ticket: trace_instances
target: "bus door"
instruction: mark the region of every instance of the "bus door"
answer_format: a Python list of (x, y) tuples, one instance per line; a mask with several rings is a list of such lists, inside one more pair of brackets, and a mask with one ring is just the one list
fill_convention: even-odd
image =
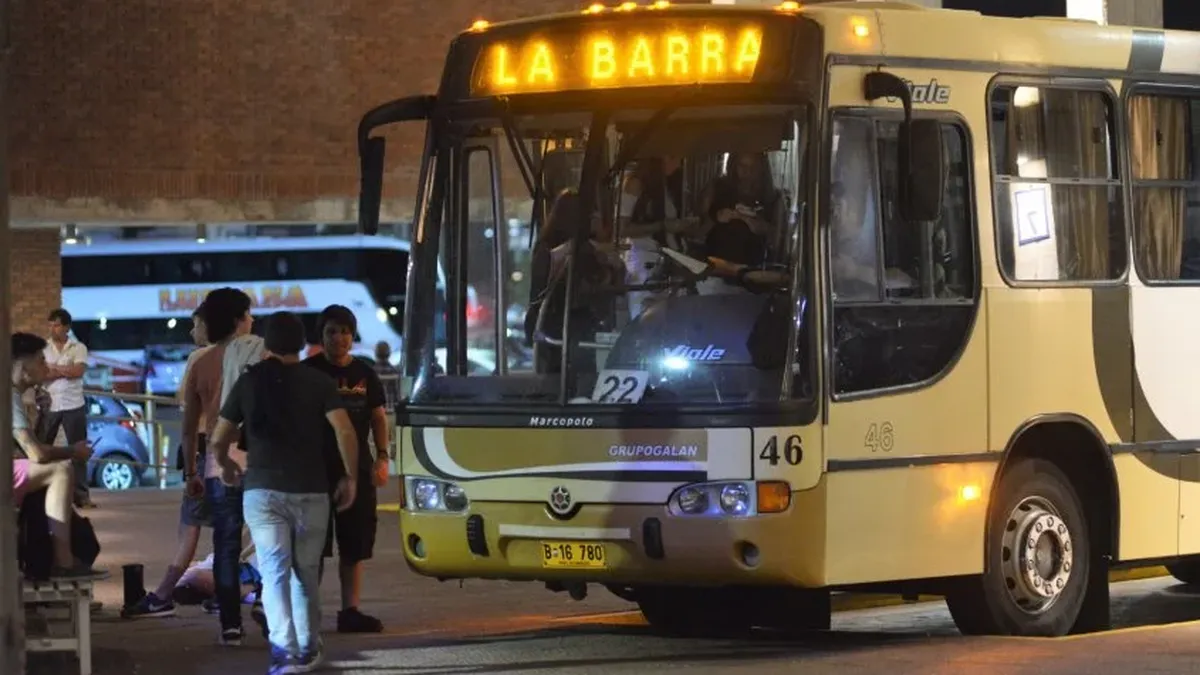
[[(865, 69), (836, 67), (831, 71), (829, 120), (825, 138), (829, 150), (820, 221), (826, 228), (826, 330), (830, 401), (825, 433), (828, 528), (826, 567), (831, 584), (978, 573), (982, 570), (986, 497), (995, 465), (988, 453), (986, 317), (980, 305), (970, 136), (987, 138), (981, 130), (969, 135), (964, 115), (951, 112), (952, 98), (934, 111), (917, 109), (913, 118), (939, 122), (944, 188), (940, 220), (910, 223), (899, 208), (899, 134), (903, 118), (899, 100), (863, 100)], [(911, 83), (934, 82), (960, 86), (966, 107), (980, 84), (969, 80), (950, 82), (952, 74), (900, 74)]]

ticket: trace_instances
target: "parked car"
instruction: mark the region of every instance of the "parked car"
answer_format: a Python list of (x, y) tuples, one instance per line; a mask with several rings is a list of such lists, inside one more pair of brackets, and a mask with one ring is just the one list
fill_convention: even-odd
[(143, 353), (143, 391), (147, 394), (166, 396), (173, 396), (178, 392), (188, 357), (196, 347), (193, 343), (186, 344), (159, 344), (146, 346)]
[(141, 419), (140, 412), (132, 409), (117, 398), (91, 394), (85, 397), (88, 415), (87, 436), (95, 451), (88, 465), (88, 476), (92, 485), (109, 490), (125, 490), (141, 486), (144, 475), (151, 460), (145, 439), (150, 431)]

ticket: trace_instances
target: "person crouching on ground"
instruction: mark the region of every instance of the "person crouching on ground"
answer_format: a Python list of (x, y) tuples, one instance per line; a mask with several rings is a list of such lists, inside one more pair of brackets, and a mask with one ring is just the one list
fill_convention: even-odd
[[(299, 354), (305, 344), (304, 325), (295, 314), (280, 311), (267, 319), (265, 342), (268, 357), (248, 369), (238, 380), (222, 408), (214, 433), (214, 449), (225, 485), (244, 485), (243, 514), (257, 552), (271, 647), (270, 674), (310, 672), (322, 661), (318, 572), (330, 517), (330, 491), (334, 493), (338, 511), (348, 508), (355, 500), (359, 456), (357, 438), (332, 378), (300, 364)], [(324, 455), (324, 429), (327, 424), (334, 429), (345, 472), (334, 488)], [(245, 472), (228, 454), (229, 444), (237, 437), (239, 425), (244, 425), (247, 443)]]

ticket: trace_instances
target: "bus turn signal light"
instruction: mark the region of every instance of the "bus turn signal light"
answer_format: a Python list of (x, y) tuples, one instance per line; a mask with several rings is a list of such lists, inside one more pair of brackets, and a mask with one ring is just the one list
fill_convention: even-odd
[(790, 487), (787, 482), (775, 481), (757, 482), (757, 510), (759, 514), (778, 513), (788, 510), (790, 504)]

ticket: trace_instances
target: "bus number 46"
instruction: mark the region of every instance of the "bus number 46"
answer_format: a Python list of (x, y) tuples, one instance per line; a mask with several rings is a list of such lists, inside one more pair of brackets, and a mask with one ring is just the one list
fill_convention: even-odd
[(880, 424), (872, 423), (868, 429), (864, 441), (864, 446), (872, 452), (891, 452), (894, 446), (893, 429), (892, 422), (886, 421)]
[(777, 466), (782, 458), (789, 465), (795, 466), (800, 464), (803, 458), (802, 441), (798, 435), (790, 435), (784, 442), (782, 452), (780, 452), (778, 436), (771, 436), (760, 452), (759, 459), (767, 461), (772, 466)]

